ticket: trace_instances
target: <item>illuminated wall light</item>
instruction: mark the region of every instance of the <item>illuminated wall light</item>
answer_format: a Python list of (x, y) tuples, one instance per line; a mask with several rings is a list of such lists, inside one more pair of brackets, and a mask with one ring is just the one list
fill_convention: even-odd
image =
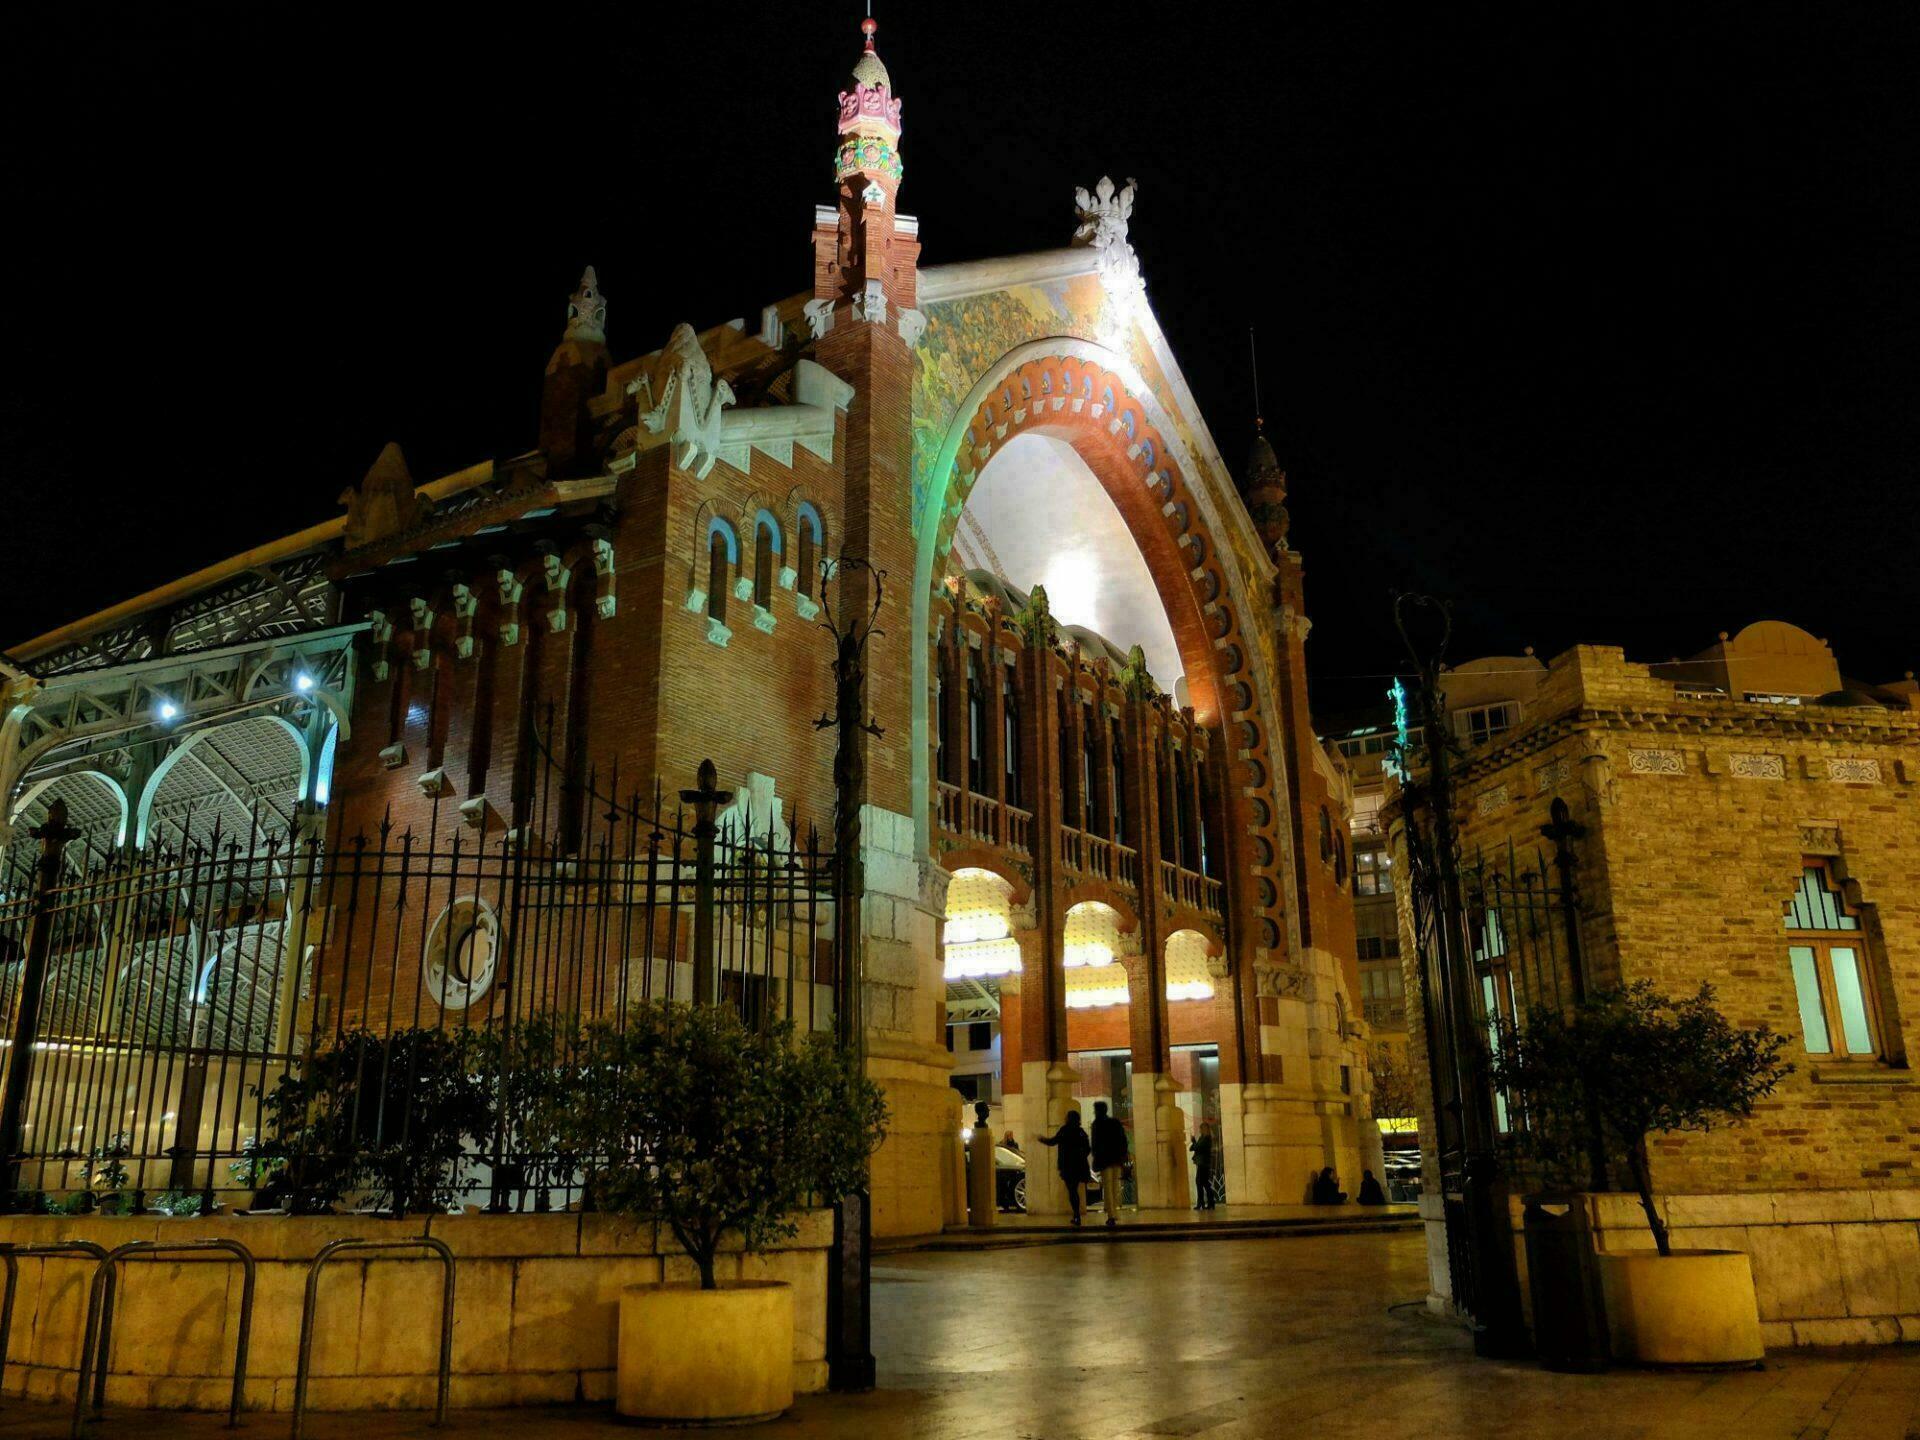
[(315, 682), (311, 676), (305, 673), (300, 673), (295, 677), (294, 684), (297, 691), (304, 693), (313, 690)]
[(1214, 991), (1212, 983), (1203, 981), (1175, 982), (1170, 980), (1166, 988), (1168, 1001), (1189, 1001), (1204, 1000), (1212, 998)]
[(180, 714), (179, 706), (170, 699), (161, 699), (156, 706), (156, 713), (159, 719), (164, 722), (169, 722), (178, 718)]

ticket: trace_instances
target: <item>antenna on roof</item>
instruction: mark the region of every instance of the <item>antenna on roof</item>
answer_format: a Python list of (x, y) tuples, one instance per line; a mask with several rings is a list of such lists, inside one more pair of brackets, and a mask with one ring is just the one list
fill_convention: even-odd
[(1263, 421), (1260, 389), (1258, 375), (1257, 346), (1255, 327), (1250, 325), (1248, 330), (1254, 414), (1256, 433), (1263, 433)]

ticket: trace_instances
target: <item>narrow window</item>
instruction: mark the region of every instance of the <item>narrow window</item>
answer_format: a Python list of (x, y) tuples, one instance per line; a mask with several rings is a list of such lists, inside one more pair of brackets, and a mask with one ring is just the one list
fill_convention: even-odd
[(797, 520), (797, 590), (802, 596), (814, 597), (817, 577), (818, 553), (822, 537), (819, 517), (812, 507), (803, 502), (799, 508)]
[(1880, 1055), (1878, 1016), (1872, 982), (1866, 968), (1860, 915), (1848, 905), (1825, 862), (1805, 860), (1802, 878), (1782, 923), (1789, 938), (1788, 956), (1806, 1052), (1814, 1056), (1872, 1060)]
[(1109, 732), (1110, 754), (1110, 789), (1113, 820), (1113, 838), (1116, 843), (1126, 845), (1130, 843), (1130, 833), (1127, 821), (1124, 750), (1120, 721), (1116, 718), (1110, 721)]
[(779, 539), (770, 519), (763, 515), (756, 524), (754, 568), (754, 604), (763, 609), (770, 609), (774, 570), (779, 551)]
[(1019, 696), (1016, 669), (1007, 665), (1004, 669), (1003, 690), (1003, 704), (1005, 784), (1006, 803), (1018, 808), (1024, 808), (1022, 780)]
[(1081, 806), (1080, 821), (1082, 829), (1090, 833), (1100, 833), (1100, 827), (1096, 801), (1096, 733), (1092, 708), (1083, 703), (1081, 707), (1081, 760), (1080, 783)]
[(977, 656), (969, 650), (966, 663), (967, 677), (965, 701), (968, 744), (968, 786), (973, 793), (982, 793), (986, 788), (984, 753), (985, 699)]
[(1072, 739), (1067, 702), (1063, 692), (1057, 695), (1057, 741), (1061, 794), (1061, 815), (1070, 822), (1075, 812), (1074, 797), (1074, 780), (1077, 768), (1072, 751)]
[(730, 587), (731, 536), (724, 527), (717, 524), (709, 532), (709, 562), (707, 612), (712, 619), (725, 625), (728, 594)]

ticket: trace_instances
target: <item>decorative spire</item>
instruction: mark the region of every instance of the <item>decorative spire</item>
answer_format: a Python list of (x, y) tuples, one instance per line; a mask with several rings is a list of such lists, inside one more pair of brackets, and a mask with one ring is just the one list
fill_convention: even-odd
[(1275, 555), (1286, 548), (1291, 519), (1286, 507), (1286, 476), (1264, 431), (1257, 359), (1257, 346), (1254, 328), (1249, 326), (1250, 372), (1253, 391), (1255, 434), (1243, 479), (1243, 494), (1250, 515), (1263, 540)]
[(896, 188), (904, 173), (897, 148), (901, 132), (901, 101), (893, 96), (888, 71), (878, 56), (874, 41), (877, 24), (869, 14), (861, 23), (865, 47), (852, 72), (852, 88), (840, 94), (838, 129), (841, 141), (836, 160), (836, 179), (843, 182), (859, 172), (890, 180)]
[(606, 300), (598, 289), (595, 269), (590, 265), (585, 268), (576, 293), (568, 300), (565, 334), (565, 340), (605, 343)]

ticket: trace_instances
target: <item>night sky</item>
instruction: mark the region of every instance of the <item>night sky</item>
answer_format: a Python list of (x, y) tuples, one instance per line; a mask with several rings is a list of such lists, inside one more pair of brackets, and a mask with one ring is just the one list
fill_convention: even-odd
[[(977, 4), (879, 0), (880, 48), (905, 107), (903, 210), (920, 216), (927, 263), (1052, 247), (1070, 238), (1073, 188), (1107, 173), (1140, 181), (1132, 231), (1155, 309), (1232, 465), (1251, 435), (1245, 331), (1258, 326), (1268, 429), (1290, 474), (1294, 541), (1306, 555), (1318, 710), (1366, 704), (1401, 658), (1389, 611), (1396, 586), (1446, 594), (1459, 613), (1454, 656), (1615, 642), (1642, 660), (1693, 652), (1756, 618), (1787, 618), (1831, 639), (1848, 674), (1882, 682), (1920, 665), (1914, 495), (1920, 362), (1914, 298), (1920, 22), (1913, 7)], [(5, 27), (5, 385), (0, 397), (0, 642), (15, 641), (329, 514), (388, 438), (401, 441), (417, 480), (533, 444), (541, 371), (583, 263), (598, 267), (616, 358), (652, 350), (682, 318), (703, 329), (808, 286), (812, 205), (831, 200), (834, 100), (858, 51), (858, 3), (735, 4), (481, 7), (395, 18), (404, 7), (16, 6)]]

